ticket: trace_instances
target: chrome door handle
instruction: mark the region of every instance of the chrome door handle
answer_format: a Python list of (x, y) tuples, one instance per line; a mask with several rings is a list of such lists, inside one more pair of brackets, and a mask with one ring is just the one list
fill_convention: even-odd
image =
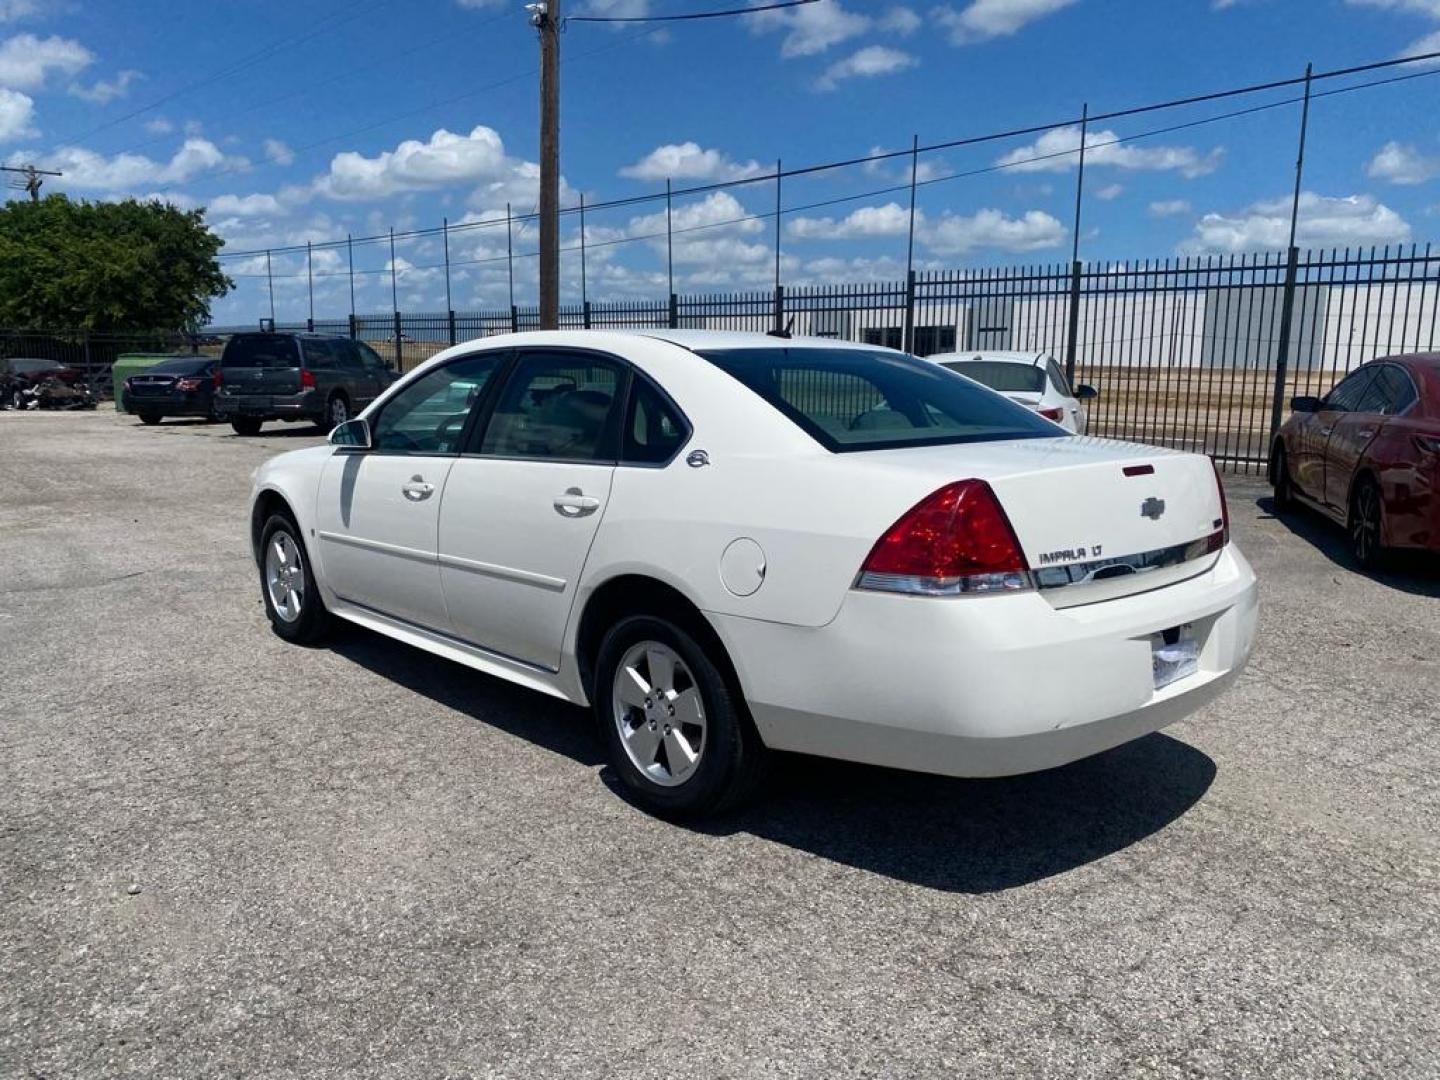
[(401, 490), (405, 497), (412, 501), (423, 501), (432, 495), (434, 491), (434, 485), (423, 481), (422, 476), (416, 475), (410, 481), (402, 486)]
[(572, 517), (582, 517), (594, 512), (600, 506), (600, 499), (584, 495), (581, 489), (573, 487), (568, 489), (561, 495), (556, 496), (553, 501), (554, 508), (563, 516)]
[(1358, 432), (1357, 433), (1358, 438), (1367, 439), (1373, 436), (1377, 430), (1373, 428), (1365, 429)]
[(1333, 426), (1320, 429), (1319, 434), (1327, 436), (1330, 435), (1333, 430)]

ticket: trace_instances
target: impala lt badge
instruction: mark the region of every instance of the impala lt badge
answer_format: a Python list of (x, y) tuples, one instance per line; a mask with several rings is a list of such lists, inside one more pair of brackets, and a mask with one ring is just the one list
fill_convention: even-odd
[(1164, 514), (1166, 507), (1164, 500), (1150, 496), (1141, 504), (1140, 511), (1141, 515), (1153, 521), (1157, 521)]

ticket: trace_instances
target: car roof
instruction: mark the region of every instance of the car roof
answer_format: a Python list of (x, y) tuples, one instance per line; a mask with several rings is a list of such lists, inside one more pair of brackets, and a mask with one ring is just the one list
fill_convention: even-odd
[(797, 336), (785, 337), (763, 332), (704, 329), (676, 329), (619, 330), (615, 333), (652, 338), (667, 341), (693, 351), (751, 348), (808, 348), (849, 349), (863, 351), (887, 351), (882, 346), (853, 342), (835, 338)]
[(971, 362), (975, 361), (1011, 363), (1029, 366), (1042, 366), (1049, 354), (1044, 351), (978, 350), (968, 350), (939, 354), (932, 354), (927, 358), (936, 362)]

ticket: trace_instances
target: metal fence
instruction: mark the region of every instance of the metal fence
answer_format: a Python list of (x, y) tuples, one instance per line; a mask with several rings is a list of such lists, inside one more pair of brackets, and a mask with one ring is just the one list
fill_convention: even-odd
[[(1440, 315), (1440, 255), (1415, 245), (1395, 247), (924, 272), (901, 281), (778, 288), (764, 291), (562, 306), (562, 328), (713, 328), (791, 332), (910, 349), (921, 356), (950, 351), (1007, 350), (1049, 352), (1069, 368), (1075, 382), (1095, 386), (1100, 396), (1090, 403), (1090, 433), (1210, 453), (1230, 472), (1261, 472), (1267, 459), (1275, 406), (1296, 394), (1322, 393), (1358, 364), (1382, 355), (1433, 349)], [(486, 312), (366, 316), (278, 326), (348, 334), (366, 340), (407, 370), (452, 343), (539, 326), (536, 307)], [(217, 334), (250, 327), (211, 328)]]

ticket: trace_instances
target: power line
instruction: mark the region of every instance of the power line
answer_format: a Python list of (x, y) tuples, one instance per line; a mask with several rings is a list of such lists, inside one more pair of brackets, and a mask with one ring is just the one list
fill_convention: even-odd
[(339, 25), (352, 21), (391, 0), (372, 0), (366, 5), (345, 4), (313, 23), (310, 30), (302, 34), (281, 39), (210, 75), (194, 80), (151, 102), (107, 121), (81, 135), (56, 144), (57, 149), (75, 145), (119, 124), (153, 110), (194, 90), (218, 82), (255, 64), (284, 49), (310, 40), (329, 29), (328, 23)]
[(781, 0), (765, 5), (714, 11), (686, 13), (672, 15), (616, 17), (604, 16), (578, 16), (567, 18), (565, 22), (608, 23), (635, 23), (687, 21), (749, 15), (765, 11), (801, 6), (817, 2), (817, 0)]
[[(1005, 131), (950, 140), (905, 150), (874, 154), (671, 190), (672, 197), (685, 197), (754, 184), (773, 183), (779, 178), (804, 176), (941, 150), (986, 143), (1046, 132), (1078, 123), (1078, 119), (1031, 125)], [(1090, 122), (1128, 117), (1305, 83), (1304, 76), (1091, 115)], [(1089, 149), (1191, 128), (1298, 103), (1300, 97), (1290, 97), (1193, 121), (1182, 122), (1129, 137), (1089, 145)], [(1369, 81), (1312, 94), (1313, 98), (1328, 97), (1440, 74), (1440, 67)], [(1440, 57), (1440, 51), (1314, 74), (1313, 81), (1383, 69)], [(959, 174), (919, 182), (919, 187), (950, 179), (975, 176), (1078, 153), (1078, 148), (1026, 159), (1020, 162), (987, 166)], [(598, 202), (586, 202), (586, 213), (665, 200), (666, 193), (662, 191)], [(304, 244), (219, 253), (221, 258), (255, 257), (268, 251), (279, 253), (304, 250)], [(395, 233), (398, 240), (439, 234), (440, 228), (430, 227)], [(450, 232), (501, 225), (505, 219), (474, 222), (449, 227)], [(843, 202), (908, 188), (908, 184), (856, 196), (847, 196), (831, 202)], [(353, 239), (355, 244), (372, 243), (386, 239), (387, 234)], [(315, 247), (331, 247), (346, 243), (344, 239), (317, 243)], [(561, 215), (578, 213), (578, 206), (561, 209)], [(515, 215), (514, 221), (532, 220), (536, 215)], [(513, 78), (528, 77), (534, 70)]]

